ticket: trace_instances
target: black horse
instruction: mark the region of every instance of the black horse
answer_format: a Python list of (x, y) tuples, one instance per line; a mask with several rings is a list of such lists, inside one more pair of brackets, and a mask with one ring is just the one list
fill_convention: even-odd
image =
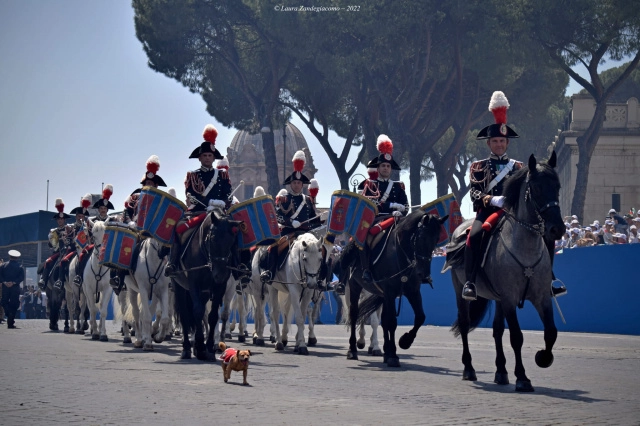
[(484, 317), (491, 300), (496, 300), (495, 317), (493, 323), (493, 333), (496, 349), (496, 370), (494, 382), (498, 384), (509, 384), (502, 342), (506, 319), (510, 333), (510, 340), (515, 356), (516, 391), (530, 392), (534, 390), (525, 373), (521, 355), (523, 336), (517, 318), (516, 307), (522, 307), (526, 299), (534, 305), (543, 323), (544, 331), (545, 349), (538, 352), (535, 358), (536, 364), (544, 369), (553, 363), (552, 349), (557, 337), (557, 329), (554, 323), (551, 295), (552, 272), (550, 258), (544, 240), (556, 240), (564, 234), (565, 228), (558, 203), (560, 184), (555, 170), (556, 156), (554, 151), (548, 162), (537, 163), (533, 155), (529, 158), (528, 165), (517, 172), (505, 183), (505, 215), (491, 238), (483, 267), (476, 280), (478, 300), (470, 302), (463, 299), (461, 293), (465, 278), (463, 258), (459, 253), (464, 249), (465, 229), (470, 225), (466, 221), (455, 231), (447, 251), (447, 260), (444, 269), (452, 268), (452, 278), (457, 297), (458, 317), (452, 328), (455, 335), (461, 335), (463, 346), (462, 361), (464, 365), (463, 380), (477, 380), (468, 345), (468, 333), (476, 327)]
[[(397, 324), (395, 300), (405, 295), (415, 314), (414, 327), (399, 339), (399, 344), (402, 349), (408, 349), (415, 339), (418, 329), (423, 325), (425, 318), (421, 293), (421, 283), (431, 281), (431, 265), (432, 253), (436, 246), (442, 225), (449, 216), (441, 218), (427, 214), (423, 211), (418, 210), (411, 213), (390, 231), (386, 246), (382, 252), (379, 261), (370, 268), (375, 282), (369, 285), (362, 280), (362, 270), (359, 262), (353, 270), (349, 279), (349, 295), (350, 300), (349, 319), (351, 330), (347, 359), (358, 359), (357, 349), (356, 326), (383, 305), (381, 322), (384, 336), (384, 362), (391, 367), (399, 367), (400, 363), (396, 353), (395, 334)], [(370, 292), (373, 296), (358, 304), (361, 292), (363, 288)], [(355, 255), (352, 248), (342, 258), (343, 265), (349, 264), (348, 257)]]
[[(215, 360), (214, 331), (218, 321), (218, 311), (225, 293), (229, 276), (231, 271), (228, 267), (237, 251), (237, 234), (240, 222), (232, 220), (214, 210), (205, 219), (185, 247), (183, 262), (185, 269), (178, 277), (174, 278), (175, 308), (182, 324), (183, 344), (182, 359), (191, 359), (191, 343), (189, 339), (189, 332), (195, 332), (195, 343), (194, 352), (198, 360)], [(208, 317), (209, 331), (205, 345), (203, 329), (203, 322), (206, 302), (212, 300), (212, 307)]]
[[(58, 320), (59, 322), (61, 310), (65, 316), (64, 329), (65, 333), (69, 331), (69, 314), (66, 307), (62, 308), (62, 303), (65, 299), (66, 296), (64, 286), (59, 288), (55, 286), (55, 282), (59, 279), (64, 272), (60, 265), (60, 261), (66, 253), (62, 252), (57, 258), (51, 271), (46, 279), (46, 286), (45, 290), (47, 297), (47, 303), (49, 310), (49, 327), (50, 331), (59, 332)], [(46, 262), (44, 262), (38, 267), (37, 272), (44, 280), (45, 266)]]

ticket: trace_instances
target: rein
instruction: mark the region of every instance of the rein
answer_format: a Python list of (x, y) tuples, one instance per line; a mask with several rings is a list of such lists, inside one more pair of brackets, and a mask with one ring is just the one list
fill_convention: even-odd
[[(95, 292), (96, 296), (96, 300), (95, 304), (99, 302), (99, 284), (101, 280), (106, 274), (110, 270), (106, 266), (104, 273), (101, 273), (103, 265), (99, 265), (99, 268), (97, 274), (93, 267), (93, 262), (90, 262), (90, 267), (95, 279), (96, 283), (96, 287)], [(93, 251), (92, 256), (98, 258), (99, 254), (98, 254), (101, 244), (96, 244)]]
[(149, 267), (149, 263), (148, 256), (145, 256), (145, 264), (148, 276), (149, 276), (149, 282), (151, 287), (149, 294), (149, 300), (152, 300), (153, 288), (157, 282), (160, 275), (161, 269), (164, 264), (163, 259), (159, 257), (161, 249), (157, 248), (153, 243), (153, 241), (149, 241), (149, 244), (155, 249), (157, 254), (160, 261), (155, 271), (152, 276)]

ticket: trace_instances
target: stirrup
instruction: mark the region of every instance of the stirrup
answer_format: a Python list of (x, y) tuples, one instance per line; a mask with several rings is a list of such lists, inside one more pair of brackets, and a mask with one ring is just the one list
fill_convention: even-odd
[(164, 273), (165, 277), (173, 277), (177, 275), (177, 269), (175, 265), (171, 263), (167, 263)]
[(62, 289), (63, 283), (59, 278), (54, 284), (54, 288), (58, 290)]
[(373, 283), (373, 279), (371, 273), (368, 269), (364, 269), (362, 275), (363, 280), (368, 283), (371, 284)]
[(467, 281), (463, 287), (462, 293), (462, 297), (463, 299), (473, 301), (477, 299), (477, 292), (475, 286), (475, 284), (469, 281)]
[(115, 289), (119, 287), (120, 283), (119, 277), (115, 277), (110, 279), (109, 284)]
[(79, 287), (80, 287), (83, 281), (82, 277), (80, 275), (76, 275), (74, 278), (73, 282)]
[(260, 276), (260, 278), (261, 282), (266, 283), (270, 283), (272, 276), (271, 271), (267, 270), (263, 272), (262, 272)]
[(46, 282), (42, 279), (40, 279), (38, 283), (38, 287), (43, 291), (46, 290)]
[[(558, 279), (556, 279), (552, 281), (551, 286), (551, 291), (552, 297), (559, 297), (567, 294), (567, 290), (566, 287), (562, 281)], [(559, 287), (554, 287), (553, 285), (556, 281), (560, 283)]]

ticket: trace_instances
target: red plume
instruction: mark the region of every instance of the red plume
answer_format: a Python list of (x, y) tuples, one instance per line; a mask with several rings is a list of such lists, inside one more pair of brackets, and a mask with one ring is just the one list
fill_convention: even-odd
[(59, 213), (63, 213), (64, 209), (64, 203), (62, 199), (56, 199), (55, 204), (55, 206)]
[(309, 189), (309, 193), (311, 196), (311, 197), (315, 199), (316, 198), (319, 191), (319, 184), (317, 180), (315, 179), (311, 179), (310, 182)]
[(113, 189), (112, 185), (108, 184), (106, 184), (102, 192), (103, 199), (109, 200), (111, 196), (113, 193)]
[(507, 110), (510, 106), (508, 100), (502, 91), (495, 91), (492, 95), (489, 106), (489, 110), (493, 113), (496, 124), (506, 124), (507, 120)]
[(81, 206), (86, 209), (90, 207), (92, 199), (91, 198), (91, 194), (86, 194), (81, 200)]
[(155, 175), (158, 171), (160, 167), (159, 157), (155, 155), (153, 155), (147, 160), (146, 165), (146, 167), (147, 171), (152, 173)]
[(293, 158), (292, 160), (294, 171), (301, 172), (302, 172), (306, 162), (306, 158), (305, 155), (303, 151), (300, 150), (295, 153)]
[(370, 179), (373, 180), (377, 180), (379, 175), (377, 168), (368, 168), (368, 174)]
[(392, 154), (393, 150), (393, 146), (392, 142), (387, 135), (381, 134), (377, 139), (377, 147), (378, 151), (382, 154)]
[(212, 143), (210, 144), (215, 144), (216, 139), (218, 135), (218, 132), (216, 128), (211, 124), (207, 124), (204, 129), (203, 133), (203, 137), (205, 141)]

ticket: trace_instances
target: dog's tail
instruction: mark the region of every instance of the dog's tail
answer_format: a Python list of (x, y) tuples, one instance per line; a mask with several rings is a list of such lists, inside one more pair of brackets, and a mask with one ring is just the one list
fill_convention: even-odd
[(227, 348), (227, 347), (225, 343), (226, 342), (219, 342), (219, 348), (223, 353)]

